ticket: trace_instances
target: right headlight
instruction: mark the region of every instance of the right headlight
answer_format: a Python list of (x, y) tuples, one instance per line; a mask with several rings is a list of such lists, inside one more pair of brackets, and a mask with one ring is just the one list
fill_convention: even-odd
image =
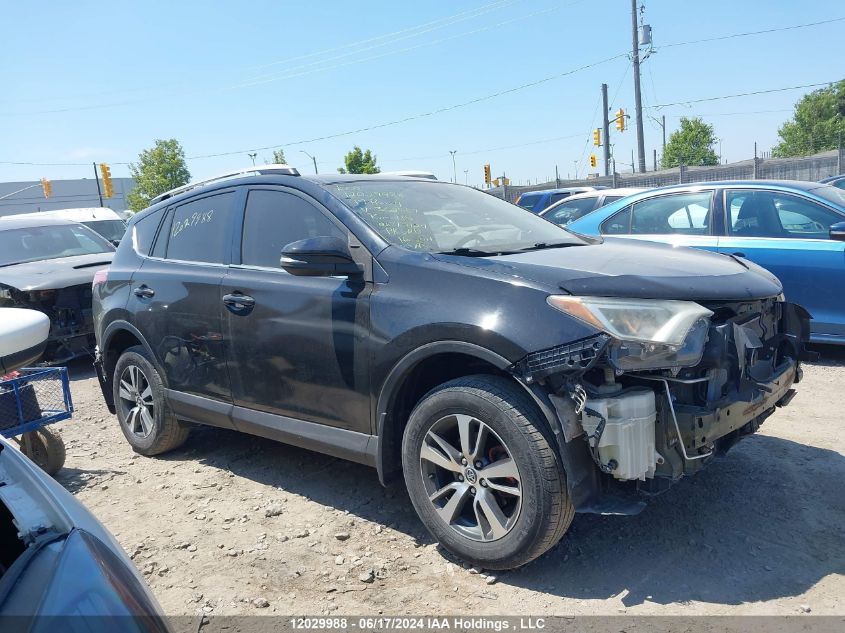
[(610, 361), (619, 370), (637, 370), (691, 366), (700, 362), (709, 327), (709, 318), (713, 312), (692, 301), (590, 297), (579, 297), (564, 295), (551, 295), (547, 300), (551, 306), (611, 335), (616, 340), (609, 350)]

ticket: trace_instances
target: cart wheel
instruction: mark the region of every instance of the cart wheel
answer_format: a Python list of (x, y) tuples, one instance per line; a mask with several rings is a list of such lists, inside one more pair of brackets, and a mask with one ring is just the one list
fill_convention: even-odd
[(21, 451), (37, 465), (49, 475), (54, 475), (64, 466), (66, 455), (65, 446), (61, 437), (57, 432), (47, 427), (43, 427), (34, 431), (28, 432), (21, 437)]

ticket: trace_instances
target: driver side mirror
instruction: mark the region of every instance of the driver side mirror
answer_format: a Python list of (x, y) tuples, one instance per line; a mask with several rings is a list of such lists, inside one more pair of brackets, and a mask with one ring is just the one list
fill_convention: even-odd
[(340, 275), (351, 276), (363, 273), (363, 266), (353, 260), (346, 242), (338, 237), (321, 236), (297, 241), (286, 245), (281, 251), (280, 265), (286, 272), (298, 276), (333, 276)]
[(845, 222), (838, 222), (831, 225), (829, 231), (829, 238), (832, 240), (841, 241), (845, 241)]

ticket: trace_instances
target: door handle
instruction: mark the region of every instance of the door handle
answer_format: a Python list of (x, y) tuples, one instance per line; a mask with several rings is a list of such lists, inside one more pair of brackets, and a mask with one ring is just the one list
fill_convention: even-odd
[(230, 312), (241, 315), (250, 313), (255, 304), (255, 300), (253, 297), (237, 293), (223, 295), (222, 299), (223, 303)]
[(134, 294), (141, 298), (151, 298), (155, 295), (155, 291), (151, 288), (144, 284), (134, 289)]

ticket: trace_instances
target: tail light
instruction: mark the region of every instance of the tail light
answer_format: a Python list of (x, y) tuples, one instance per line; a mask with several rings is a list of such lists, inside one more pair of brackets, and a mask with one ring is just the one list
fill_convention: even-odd
[(92, 282), (92, 289), (96, 288), (98, 285), (105, 284), (108, 280), (108, 269), (102, 269), (95, 272)]

